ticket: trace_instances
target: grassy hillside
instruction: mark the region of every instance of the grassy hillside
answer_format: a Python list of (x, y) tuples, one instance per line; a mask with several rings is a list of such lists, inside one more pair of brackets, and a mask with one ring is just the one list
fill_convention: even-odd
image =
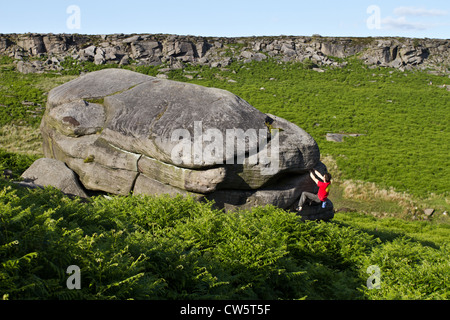
[[(449, 93), (443, 85), (450, 83), (449, 78), (420, 72), (402, 72), (386, 68), (371, 69), (350, 58), (347, 68), (316, 72), (311, 64), (279, 63), (273, 60), (248, 64), (234, 63), (226, 69), (192, 67), (168, 72), (169, 78), (226, 89), (244, 98), (261, 111), (276, 114), (297, 124), (311, 134), (318, 143), (325, 163), (335, 178), (330, 198), (339, 210), (347, 207), (330, 222), (300, 222), (294, 214), (270, 207), (228, 214), (212, 210), (208, 204), (199, 204), (189, 199), (175, 198), (129, 197), (95, 198), (88, 202), (70, 199), (52, 189), (30, 191), (21, 189), (0, 177), (0, 295), (7, 299), (129, 299), (225, 299), (448, 299), (450, 222), (442, 213), (450, 209), (448, 182), (450, 178), (449, 141)], [(18, 74), (11, 59), (3, 57), (0, 62), (0, 173), (9, 168), (16, 179), (41, 154), (38, 128), (49, 90), (76, 77), (79, 73), (108, 67), (66, 60), (62, 74)], [(66, 288), (66, 268), (74, 263), (82, 270), (82, 290), (71, 291)], [(367, 267), (377, 265), (381, 271), (381, 289), (368, 291), (367, 284)], [(347, 137), (340, 143), (326, 141), (326, 133), (358, 133), (363, 135), (355, 138)], [(127, 67), (154, 76), (159, 72), (157, 67)], [(432, 206), (437, 211), (432, 218), (423, 220), (422, 209)]]
[[(346, 178), (356, 179), (374, 182), (386, 188), (393, 186), (397, 191), (404, 191), (420, 197), (426, 197), (433, 193), (449, 196), (447, 183), (450, 179), (450, 165), (449, 124), (450, 92), (441, 86), (450, 82), (447, 77), (432, 76), (422, 72), (402, 72), (388, 68), (371, 69), (353, 59), (347, 68), (328, 69), (322, 73), (307, 69), (300, 64), (255, 63), (251, 65), (234, 65), (229, 70), (217, 73), (213, 70), (200, 70), (197, 77), (204, 78), (193, 82), (205, 85), (224, 88), (244, 98), (261, 111), (275, 114), (290, 120), (306, 130), (315, 138), (321, 148), (322, 153), (332, 155)], [(356, 138), (349, 137), (341, 144), (326, 141), (325, 137), (327, 133), (356, 133), (364, 135)], [(184, 79), (182, 71), (174, 72), (173, 77), (179, 80)], [(231, 79), (237, 82), (227, 82)]]
[[(310, 64), (290, 63), (279, 63), (275, 61), (257, 62), (250, 64), (235, 63), (225, 69), (198, 67), (190, 67), (168, 73), (171, 79), (226, 89), (240, 96), (262, 111), (275, 114), (294, 122), (312, 135), (319, 144), (322, 154), (332, 156), (344, 178), (372, 182), (385, 189), (392, 187), (399, 192), (405, 192), (421, 199), (433, 198), (448, 210), (448, 191), (447, 183), (450, 179), (449, 115), (450, 92), (444, 86), (450, 82), (447, 77), (412, 71), (403, 72), (387, 68), (369, 68), (355, 59), (349, 59), (349, 65), (344, 68), (326, 69), (323, 73), (312, 70)], [(113, 66), (97, 66), (91, 63), (80, 64), (69, 59), (63, 64), (66, 68), (62, 75), (43, 74), (37, 75), (22, 75), (15, 72), (10, 60), (3, 58), (2, 75), (0, 82), (2, 93), (0, 97), (0, 123), (9, 130), (11, 123), (37, 129), (45, 104), (46, 93), (53, 87), (70, 80), (83, 71), (91, 71)], [(326, 133), (357, 133), (363, 136), (344, 138), (344, 143), (329, 142), (325, 140)], [(131, 67), (127, 68), (152, 75), (159, 73), (157, 67)], [(28, 140), (39, 140), (34, 131), (21, 129)], [(0, 134), (0, 138), (6, 135), (4, 128)]]

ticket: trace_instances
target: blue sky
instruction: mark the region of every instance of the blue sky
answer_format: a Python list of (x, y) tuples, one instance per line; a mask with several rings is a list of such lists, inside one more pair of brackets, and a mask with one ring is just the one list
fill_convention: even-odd
[(204, 36), (251, 36), (306, 35), (319, 34), (323, 36), (395, 36), (425, 38), (423, 37), (450, 39), (450, 0), (409, 1), (397, 0), (369, 0), (334, 1), (324, 0), (317, 1), (287, 0), (231, 0), (225, 1), (203, 0), (140, 1), (134, 0), (27, 0), (0, 0), (0, 33), (24, 33), (28, 32), (53, 33), (106, 34), (119, 33), (159, 33)]

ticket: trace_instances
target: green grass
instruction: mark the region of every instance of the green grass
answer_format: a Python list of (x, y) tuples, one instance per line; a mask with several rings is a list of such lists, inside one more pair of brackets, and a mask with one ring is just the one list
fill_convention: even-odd
[(0, 149), (4, 149), (15, 153), (21, 154), (43, 156), (42, 143), (42, 139), (41, 134), (39, 128), (32, 126), (24, 126), (12, 125), (8, 124), (0, 127)]
[(48, 92), (53, 88), (75, 78), (74, 76), (63, 76), (59, 74), (52, 73), (38, 74), (24, 74), (18, 73), (15, 69), (11, 59), (7, 57), (1, 57), (0, 63), (0, 126), (9, 125), (17, 125), (38, 128), (43, 114), (45, 110), (46, 96)]
[[(246, 65), (235, 64), (226, 71), (200, 69), (199, 76), (202, 80), (187, 80), (181, 75), (182, 71), (173, 71), (172, 78), (225, 89), (239, 95), (261, 111), (278, 115), (295, 123), (312, 135), (318, 143), (323, 154), (328, 154), (334, 157), (345, 178), (373, 182), (384, 188), (394, 187), (398, 191), (404, 191), (424, 199), (433, 193), (448, 197), (449, 193), (447, 183), (450, 179), (449, 110), (450, 92), (438, 86), (449, 83), (448, 77), (430, 75), (423, 72), (402, 72), (387, 68), (370, 69), (359, 62), (350, 60), (349, 66), (342, 68), (328, 69), (323, 73), (319, 73), (294, 63), (279, 64), (273, 61), (263, 62)], [(365, 135), (355, 138), (347, 137), (343, 143), (327, 142), (325, 136), (329, 133), (357, 133)], [(237, 83), (229, 83), (227, 79), (233, 79)]]
[[(226, 89), (238, 95), (263, 112), (272, 113), (292, 121), (310, 133), (318, 143), (323, 155), (330, 155), (336, 160), (344, 178), (374, 182), (382, 188), (394, 187), (398, 192), (406, 192), (424, 200), (433, 195), (439, 195), (448, 200), (449, 191), (447, 186), (450, 176), (449, 115), (450, 92), (438, 87), (449, 82), (447, 77), (431, 75), (424, 72), (402, 72), (387, 68), (370, 69), (358, 61), (350, 59), (347, 68), (329, 68), (323, 73), (318, 73), (299, 63), (279, 63), (268, 58), (268, 61), (248, 64), (234, 63), (226, 69), (191, 66), (183, 70), (175, 70), (168, 73), (171, 79)], [(8, 68), (3, 70), (0, 80), (0, 125), (14, 124), (37, 127), (41, 118), (46, 99), (45, 93), (53, 87), (71, 79), (82, 71), (92, 71), (115, 66), (107, 65), (97, 66), (92, 63), (81, 63), (68, 59), (63, 64), (66, 68), (62, 74), (22, 75)], [(327, 142), (325, 136), (329, 133), (358, 133), (364, 135), (356, 138), (346, 137), (344, 143)], [(159, 72), (156, 66), (144, 67), (127, 66), (127, 68), (154, 76)], [(185, 71), (195, 77), (191, 80), (184, 77)], [(23, 102), (32, 102), (31, 106)], [(237, 81), (232, 83), (227, 80)]]
[(14, 178), (18, 178), (33, 162), (39, 158), (39, 156), (16, 153), (10, 152), (0, 149), (0, 174), (3, 174), (3, 170), (7, 169), (12, 171)]

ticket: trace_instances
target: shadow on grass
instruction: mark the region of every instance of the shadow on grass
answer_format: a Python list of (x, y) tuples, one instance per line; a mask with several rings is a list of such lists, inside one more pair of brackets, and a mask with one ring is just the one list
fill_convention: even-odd
[(396, 232), (383, 230), (376, 230), (378, 229), (373, 230), (373, 226), (365, 228), (366, 227), (357, 226), (340, 221), (334, 220), (330, 222), (342, 227), (347, 227), (359, 229), (360, 231), (370, 235), (381, 240), (382, 243), (391, 242), (397, 239), (404, 239), (420, 244), (420, 245), (428, 247), (439, 250), (440, 246), (433, 242), (429, 241), (419, 240), (413, 237), (409, 236), (405, 233)]

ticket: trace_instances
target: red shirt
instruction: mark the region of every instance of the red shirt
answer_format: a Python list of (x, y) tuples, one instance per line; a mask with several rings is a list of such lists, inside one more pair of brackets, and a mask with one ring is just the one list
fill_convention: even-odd
[(330, 182), (325, 182), (318, 181), (317, 186), (318, 184), (319, 189), (318, 194), (317, 193), (319, 199), (324, 202), (325, 200), (326, 202), (329, 192), (329, 188)]

